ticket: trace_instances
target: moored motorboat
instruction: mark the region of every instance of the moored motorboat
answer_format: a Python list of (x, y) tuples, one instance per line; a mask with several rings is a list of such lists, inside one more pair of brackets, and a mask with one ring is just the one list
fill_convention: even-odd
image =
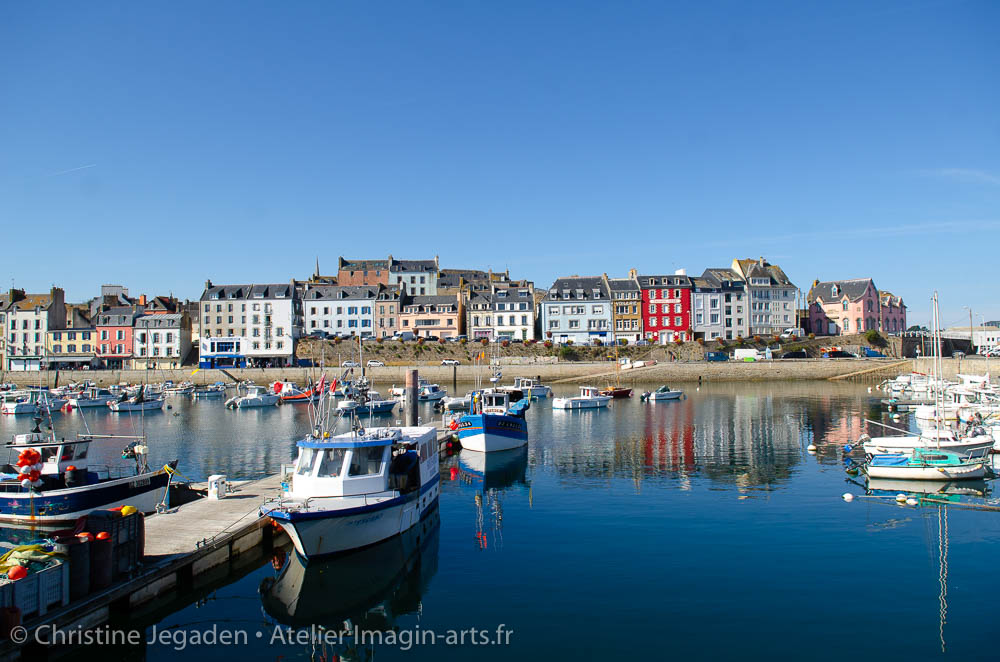
[(951, 451), (923, 448), (915, 448), (909, 453), (878, 454), (870, 456), (864, 466), (865, 473), (870, 477), (912, 480), (926, 480), (943, 481), (980, 479), (987, 475), (987, 469), (984, 457), (985, 453), (979, 456), (964, 456)]
[(68, 397), (67, 402), (67, 408), (75, 409), (105, 407), (116, 397), (110, 390), (96, 387), (89, 387), (81, 391)]
[(145, 386), (140, 386), (135, 395), (129, 396), (127, 392), (123, 392), (117, 399), (108, 402), (109, 409), (114, 412), (154, 411), (163, 409), (164, 404), (164, 400), (162, 395), (149, 396), (146, 391)]
[(267, 407), (279, 404), (279, 396), (271, 392), (264, 387), (258, 385), (248, 386), (244, 394), (234, 396), (225, 403), (225, 407), (234, 409), (241, 408)]
[(307, 403), (316, 399), (319, 395), (316, 391), (315, 387), (311, 387), (304, 389), (298, 387), (294, 382), (279, 381), (272, 384), (271, 389), (279, 398), (282, 403)]
[(552, 404), (553, 409), (567, 410), (578, 409), (605, 408), (612, 399), (610, 396), (600, 395), (599, 391), (596, 387), (588, 386), (582, 386), (580, 389), (580, 395), (572, 397), (558, 397), (553, 399)]
[(671, 389), (668, 385), (664, 385), (651, 392), (644, 393), (641, 398), (645, 401), (655, 402), (660, 401), (679, 400), (683, 395), (683, 391)]

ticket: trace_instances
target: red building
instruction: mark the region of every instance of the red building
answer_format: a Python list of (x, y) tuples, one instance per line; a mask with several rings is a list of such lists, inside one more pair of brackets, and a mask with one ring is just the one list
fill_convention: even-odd
[(114, 307), (101, 312), (98, 316), (95, 326), (97, 339), (95, 344), (97, 357), (106, 369), (126, 369), (131, 367), (130, 362), (133, 356), (133, 341), (134, 323), (135, 317), (142, 311), (131, 307)]
[(694, 340), (691, 319), (691, 298), (692, 284), (690, 278), (684, 274), (667, 275), (638, 276), (642, 299), (642, 313), (644, 337), (651, 342), (666, 343), (680, 339), (685, 341)]

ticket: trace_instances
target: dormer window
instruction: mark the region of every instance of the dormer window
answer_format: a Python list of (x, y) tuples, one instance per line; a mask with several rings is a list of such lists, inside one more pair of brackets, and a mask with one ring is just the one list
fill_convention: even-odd
[(832, 295), (836, 297), (838, 294), (839, 289), (837, 285), (835, 283), (832, 287)]
[(599, 288), (594, 288), (593, 291), (593, 298), (597, 299), (601, 297), (601, 292)]
[(217, 292), (215, 292), (211, 294), (211, 299), (216, 300), (220, 299), (219, 298), (219, 293)]

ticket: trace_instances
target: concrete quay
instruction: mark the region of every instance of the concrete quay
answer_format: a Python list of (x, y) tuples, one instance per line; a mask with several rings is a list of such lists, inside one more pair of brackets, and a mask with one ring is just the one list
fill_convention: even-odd
[[(665, 381), (685, 382), (712, 381), (823, 380), (889, 364), (895, 365), (895, 375), (911, 372), (913, 362), (886, 359), (803, 359), (750, 362), (718, 362), (696, 361), (659, 362), (650, 367), (621, 371), (622, 379), (635, 383)], [(260, 384), (268, 384), (280, 379), (304, 384), (319, 377), (320, 368), (249, 368), (245, 369), (202, 369), (192, 374), (192, 369), (166, 370), (140, 370), (64, 371), (59, 374), (59, 385), (74, 381), (91, 380), (102, 386), (121, 383), (146, 383), (191, 381), (197, 384), (250, 380)], [(504, 379), (508, 383), (515, 377), (541, 377), (543, 381), (582, 383), (614, 374), (614, 364), (609, 362), (566, 362), (503, 366)], [(364, 371), (379, 386), (404, 384), (407, 370), (418, 368), (421, 376), (436, 383), (447, 384), (453, 381), (471, 382), (485, 370), (469, 365), (450, 366), (416, 364), (370, 368)], [(7, 372), (0, 379), (20, 384), (38, 384), (39, 373)], [(328, 378), (339, 375), (346, 369), (332, 366), (325, 369)], [(51, 387), (55, 382), (55, 372), (40, 375)], [(962, 369), (984, 371), (967, 358)]]

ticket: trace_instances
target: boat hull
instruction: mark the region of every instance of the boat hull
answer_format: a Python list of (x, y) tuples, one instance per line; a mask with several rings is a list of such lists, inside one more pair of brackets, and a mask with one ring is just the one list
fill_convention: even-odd
[(608, 402), (612, 399), (610, 396), (603, 396), (596, 398), (555, 398), (552, 405), (553, 409), (571, 410), (604, 408), (608, 406)]
[(670, 391), (662, 393), (652, 392), (647, 399), (652, 402), (678, 400), (682, 397), (683, 393), (682, 391)]
[(478, 452), (490, 452), (510, 450), (524, 446), (528, 443), (527, 423), (523, 417), (494, 414), (473, 414), (463, 416), (459, 419), (457, 433), (463, 449)]
[(983, 436), (976, 440), (944, 441), (925, 440), (918, 438), (909, 437), (883, 438), (863, 443), (864, 452), (869, 455), (882, 454), (908, 453), (917, 448), (938, 449), (950, 451), (961, 454), (966, 454), (991, 448), (994, 444), (993, 437)]
[(24, 490), (17, 492), (0, 492), (0, 522), (14, 524), (56, 524), (73, 521), (91, 511), (124, 505), (130, 505), (142, 512), (152, 512), (160, 501), (168, 483), (169, 475), (162, 469), (155, 472), (107, 481), (96, 485), (50, 490), (38, 493)]
[(629, 388), (612, 388), (601, 391), (601, 395), (609, 396), (615, 399), (627, 398), (631, 397), (633, 393), (633, 389)]
[(118, 412), (145, 411), (150, 411), (161, 410), (164, 405), (164, 400), (152, 400), (139, 403), (127, 402), (111, 402), (107, 405), (111, 411)]
[(982, 463), (971, 463), (967, 465), (952, 467), (924, 466), (873, 466), (869, 464), (865, 470), (870, 478), (884, 478), (888, 479), (944, 481), (980, 479), (986, 475), (986, 466)]
[(282, 527), (291, 540), (297, 553), (304, 559), (313, 560), (372, 545), (404, 532), (416, 525), (437, 506), (440, 492), (440, 479), (437, 475), (418, 491), (379, 503), (346, 509), (302, 513), (268, 509), (267, 504), (261, 508), (262, 514), (269, 516)]

